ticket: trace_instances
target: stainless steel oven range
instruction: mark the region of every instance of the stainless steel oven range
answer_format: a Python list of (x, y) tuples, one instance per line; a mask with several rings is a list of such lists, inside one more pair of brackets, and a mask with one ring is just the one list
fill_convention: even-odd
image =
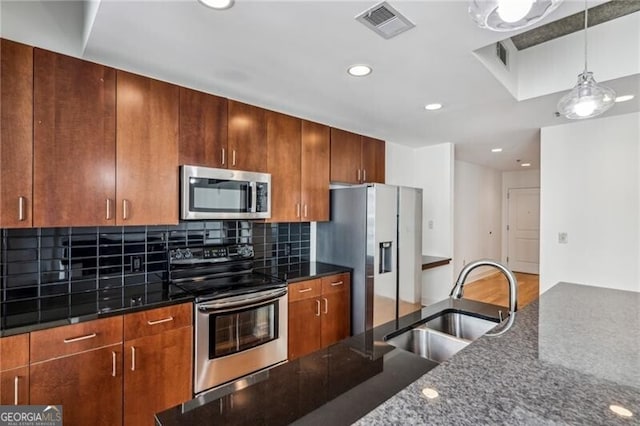
[(253, 246), (248, 244), (235, 245), (173, 248), (169, 252), (169, 291), (173, 293), (185, 292), (195, 296), (194, 395), (198, 394), (238, 378), (283, 362), (287, 360), (287, 284), (280, 279), (253, 271)]

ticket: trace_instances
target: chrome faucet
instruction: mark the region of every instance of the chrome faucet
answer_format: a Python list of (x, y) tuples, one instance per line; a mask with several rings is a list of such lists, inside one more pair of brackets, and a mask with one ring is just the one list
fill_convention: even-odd
[[(509, 315), (507, 323), (498, 331), (485, 334), (488, 336), (497, 336), (503, 334), (512, 326), (515, 319), (515, 314), (517, 310), (517, 295), (518, 289), (517, 280), (513, 272), (500, 262), (489, 259), (481, 259), (472, 262), (463, 267), (455, 284), (449, 296), (454, 299), (459, 299), (463, 297), (463, 288), (466, 280), (471, 271), (478, 267), (485, 266), (489, 266), (494, 267), (501, 271), (508, 280), (509, 290)], [(503, 318), (500, 310), (500, 317), (501, 323)]]

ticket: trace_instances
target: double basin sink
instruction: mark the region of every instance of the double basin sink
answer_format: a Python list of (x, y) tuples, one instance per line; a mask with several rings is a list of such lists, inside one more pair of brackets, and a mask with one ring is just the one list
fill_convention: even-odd
[(497, 325), (497, 321), (488, 320), (460, 312), (444, 311), (437, 316), (407, 331), (397, 334), (393, 334), (387, 337), (386, 342), (393, 346), (416, 354), (424, 358), (440, 363), (448, 359), (473, 341), (486, 333)]

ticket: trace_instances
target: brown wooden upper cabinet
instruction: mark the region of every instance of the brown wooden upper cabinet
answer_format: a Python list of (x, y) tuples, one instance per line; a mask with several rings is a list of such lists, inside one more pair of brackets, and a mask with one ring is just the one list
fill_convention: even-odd
[(117, 191), (116, 215), (118, 223), (123, 225), (178, 224), (178, 147), (179, 89), (176, 85), (121, 71), (117, 72)]
[(32, 227), (33, 192), (32, 183), (33, 141), (33, 47), (2, 39), (0, 43), (0, 188), (0, 228)]
[(359, 184), (357, 183), (371, 182), (384, 183), (385, 177), (385, 143), (384, 141), (363, 136), (339, 129), (331, 128), (331, 181), (335, 182)]
[(115, 104), (116, 72), (112, 68), (40, 49), (34, 49), (34, 58), (34, 226), (39, 227), (103, 225), (115, 225), (112, 208), (115, 201)]
[(179, 91), (180, 102), (179, 123), (179, 165), (183, 164), (219, 168), (226, 168), (228, 164), (227, 129), (227, 118), (228, 110), (227, 99), (213, 95), (181, 87)]
[(272, 175), (271, 222), (320, 221), (329, 221), (329, 127), (282, 114), (268, 111), (267, 116), (267, 171)]
[(260, 172), (267, 172), (267, 123), (266, 114), (267, 110), (254, 106), (231, 100), (228, 100), (228, 148), (227, 157), (228, 168), (233, 169)]

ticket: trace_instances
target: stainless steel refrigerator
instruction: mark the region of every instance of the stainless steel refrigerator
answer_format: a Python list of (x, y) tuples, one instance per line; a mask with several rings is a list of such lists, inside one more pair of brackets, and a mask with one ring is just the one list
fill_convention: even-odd
[(357, 334), (420, 308), (421, 293), (422, 221), (422, 189), (378, 184), (368, 184), (342, 188), (331, 189), (330, 222), (317, 223), (317, 261), (352, 267), (352, 333)]

